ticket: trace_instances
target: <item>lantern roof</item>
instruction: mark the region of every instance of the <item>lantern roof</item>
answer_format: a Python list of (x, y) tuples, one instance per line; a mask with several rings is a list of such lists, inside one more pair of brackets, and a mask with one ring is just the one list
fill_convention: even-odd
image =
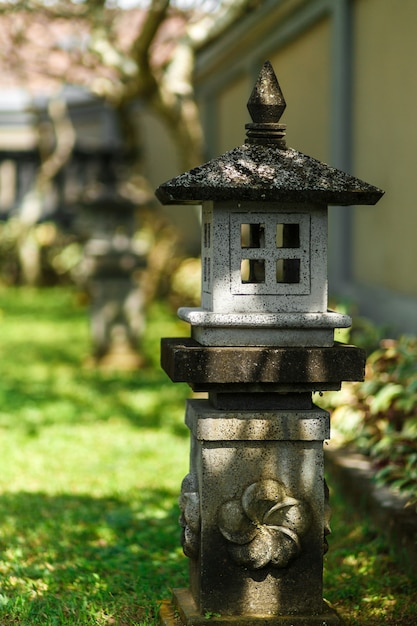
[(266, 61), (247, 104), (253, 123), (247, 125), (247, 138), (244, 144), (164, 183), (155, 192), (162, 204), (198, 204), (204, 201), (266, 201), (315, 203), (341, 205), (364, 204), (375, 204), (383, 194), (382, 190), (285, 145), (285, 125), (278, 123), (286, 105), (280, 87), (270, 63)]

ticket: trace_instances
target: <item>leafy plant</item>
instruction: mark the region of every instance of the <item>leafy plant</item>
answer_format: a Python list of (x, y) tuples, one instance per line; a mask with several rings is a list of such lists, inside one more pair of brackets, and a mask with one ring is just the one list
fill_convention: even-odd
[(370, 354), (367, 360), (365, 382), (345, 384), (340, 394), (328, 394), (321, 405), (332, 411), (332, 421), (336, 442), (352, 446), (370, 457), (373, 461), (376, 472), (375, 477), (378, 482), (389, 485), (408, 495), (410, 504), (417, 504), (417, 337), (403, 336), (397, 339), (385, 339), (379, 342), (379, 347)]

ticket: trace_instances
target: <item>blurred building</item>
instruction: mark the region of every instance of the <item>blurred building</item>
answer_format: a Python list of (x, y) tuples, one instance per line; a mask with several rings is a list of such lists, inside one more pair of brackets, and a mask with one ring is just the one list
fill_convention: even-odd
[(417, 39), (415, 33), (417, 6), (415, 0), (268, 0), (232, 27), (223, 37), (198, 51), (195, 81), (205, 129), (208, 159), (244, 142), (244, 124), (250, 121), (245, 105), (260, 68), (266, 59), (272, 62), (288, 106), (281, 121), (287, 124), (287, 145), (342, 169), (383, 189), (386, 193), (376, 207), (331, 208), (330, 213), (329, 250), (329, 271), (330, 293), (350, 297), (358, 304), (360, 313), (401, 332), (415, 333), (417, 328), (417, 249), (415, 242), (417, 215), (415, 208), (417, 193), (417, 125), (415, 119), (415, 104), (417, 96)]

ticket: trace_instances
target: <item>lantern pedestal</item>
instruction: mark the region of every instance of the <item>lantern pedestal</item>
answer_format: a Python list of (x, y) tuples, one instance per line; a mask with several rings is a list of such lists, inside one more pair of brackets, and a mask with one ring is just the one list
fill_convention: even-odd
[[(183, 481), (180, 503), (184, 553), (190, 558), (190, 590), (176, 590), (172, 604), (167, 602), (161, 609), (161, 624), (199, 625), (207, 623), (207, 615), (213, 624), (265, 625), (270, 624), (340, 624), (340, 619), (322, 600), (322, 571), (323, 553), (327, 550), (328, 518), (328, 505), (324, 478), (323, 441), (329, 437), (329, 414), (315, 407), (257, 411), (238, 409), (225, 411), (216, 409), (206, 400), (192, 400), (187, 403), (186, 422), (191, 432), (191, 452), (190, 471)], [(307, 404), (304, 394), (289, 394), (289, 405), (303, 407)], [(238, 405), (257, 403), (259, 398), (250, 399), (251, 394), (241, 394)], [(280, 396), (276, 404), (285, 404), (285, 399)]]
[(319, 389), (339, 389), (342, 380), (364, 377), (365, 353), (356, 347), (336, 344), (331, 347), (247, 347), (204, 346), (192, 339), (162, 339), (162, 366), (174, 382), (187, 382), (196, 390), (209, 392), (208, 400), (188, 400), (186, 411), (186, 422), (191, 434), (190, 470), (183, 482), (180, 499), (183, 550), (190, 560), (190, 589), (176, 591), (172, 602), (162, 605), (160, 619), (162, 624), (191, 626), (206, 623), (208, 615), (212, 624), (264, 625), (269, 624), (340, 624), (339, 618), (323, 601), (322, 583), (323, 555), (327, 548), (329, 510), (324, 475), (323, 441), (330, 437), (329, 414), (312, 404), (311, 391)]
[(275, 411), (216, 410), (208, 401), (194, 400), (187, 403), (186, 422), (191, 432), (191, 453), (190, 472), (183, 481), (180, 505), (182, 511), (183, 541), (184, 552), (190, 557), (191, 591), (200, 613), (218, 613), (230, 615), (318, 614), (322, 607), (322, 562), (324, 539), (324, 479), (323, 440), (329, 438), (329, 414), (316, 408), (306, 411), (294, 409)]
[(196, 391), (220, 392), (228, 395), (232, 393), (245, 393), (245, 398), (250, 397), (249, 392), (261, 392), (257, 395), (263, 398), (266, 392), (309, 392), (340, 389), (342, 381), (362, 380), (364, 376), (366, 355), (364, 351), (354, 346), (336, 343), (331, 347), (287, 347), (277, 346), (261, 347), (257, 346), (233, 347), (203, 346), (191, 338), (162, 338), (161, 343), (161, 365), (173, 382), (186, 382)]

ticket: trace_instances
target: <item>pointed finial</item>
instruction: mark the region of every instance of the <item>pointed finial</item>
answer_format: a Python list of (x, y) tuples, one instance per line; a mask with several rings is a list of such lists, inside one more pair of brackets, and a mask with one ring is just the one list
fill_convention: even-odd
[(247, 130), (247, 143), (273, 143), (280, 144), (280, 147), (285, 147), (285, 125), (279, 123), (282, 114), (286, 107), (286, 103), (274, 71), (270, 62), (266, 61), (263, 66), (248, 102), (247, 107), (251, 116), (253, 123), (245, 126)]
[(271, 122), (278, 123), (281, 116), (286, 107), (286, 103), (271, 63), (267, 60), (263, 66), (248, 102), (247, 107), (254, 123), (266, 123)]

